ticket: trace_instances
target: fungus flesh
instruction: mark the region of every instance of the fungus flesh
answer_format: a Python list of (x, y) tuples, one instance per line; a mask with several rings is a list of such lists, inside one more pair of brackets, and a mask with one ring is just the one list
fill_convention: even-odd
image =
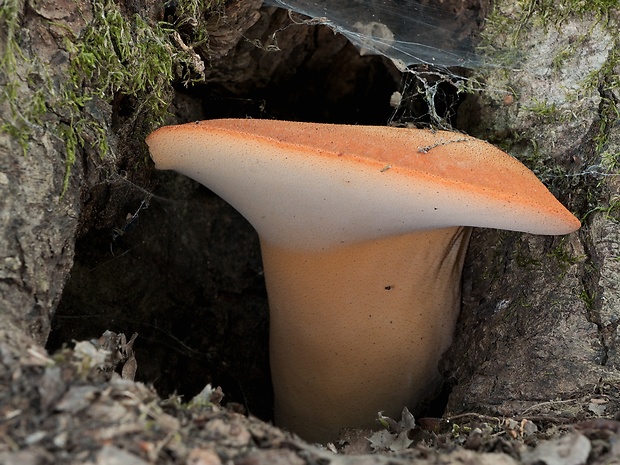
[(342, 427), (375, 427), (378, 411), (397, 417), (405, 405), (414, 409), (439, 382), (438, 361), (451, 342), (460, 306), (460, 277), (471, 228), (479, 226), (542, 234), (568, 234), (581, 225), (524, 165), (488, 143), (459, 133), (415, 129), (302, 123), (268, 120), (232, 119), (207, 121), (159, 128), (146, 139), (158, 169), (171, 169), (193, 178), (221, 196), (249, 220), (259, 234), (270, 308), (270, 359), (274, 390), (276, 423), (311, 441), (333, 441)]

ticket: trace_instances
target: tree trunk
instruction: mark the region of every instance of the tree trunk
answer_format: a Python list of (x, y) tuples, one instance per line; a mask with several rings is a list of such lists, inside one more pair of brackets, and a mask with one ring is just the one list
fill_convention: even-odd
[[(74, 340), (97, 338), (105, 329), (139, 335), (135, 345), (139, 379), (155, 384), (162, 396), (180, 392), (190, 398), (208, 382), (223, 384), (228, 396), (268, 420), (270, 412), (267, 348), (267, 310), (257, 238), (247, 223), (224, 203), (195, 183), (168, 173), (153, 173), (143, 138), (159, 124), (225, 116), (384, 124), (391, 116), (390, 95), (399, 88), (400, 74), (385, 57), (363, 57), (341, 36), (324, 27), (292, 24), (287, 13), (254, 1), (232, 0), (207, 12), (191, 10), (192, 2), (177, 2), (174, 11), (155, 2), (4, 0), (0, 7), (0, 339), (20, 353), (36, 343), (55, 350)], [(545, 412), (542, 402), (586, 397), (620, 381), (617, 324), (620, 320), (618, 199), (620, 195), (617, 173), (620, 150), (618, 9), (587, 10), (585, 6), (551, 8), (546, 2), (513, 2), (496, 0), (481, 41), (493, 65), (471, 73), (484, 84), (459, 107), (456, 128), (496, 144), (528, 165), (584, 224), (580, 231), (565, 237), (543, 237), (487, 230), (475, 230), (465, 264), (462, 313), (455, 343), (444, 356), (443, 370), (452, 387), (447, 411), (511, 415)], [(174, 27), (162, 27), (160, 20), (174, 21)]]
[(476, 231), (466, 261), (463, 308), (457, 339), (446, 358), (446, 372), (456, 384), (450, 398), (449, 411), (471, 410), (502, 415), (515, 415), (551, 399), (564, 400), (587, 396), (601, 387), (619, 380), (616, 330), (620, 314), (616, 282), (620, 268), (615, 251), (619, 231), (616, 216), (618, 144), (620, 137), (618, 70), (618, 11), (557, 12), (547, 25), (540, 10), (530, 17), (509, 3), (499, 2), (485, 33), (498, 53), (519, 58), (509, 69), (491, 70), (485, 81), (487, 90), (468, 100), (461, 121), (466, 130), (499, 145), (529, 165), (563, 203), (583, 221), (581, 230), (566, 237), (549, 238), (493, 231)]

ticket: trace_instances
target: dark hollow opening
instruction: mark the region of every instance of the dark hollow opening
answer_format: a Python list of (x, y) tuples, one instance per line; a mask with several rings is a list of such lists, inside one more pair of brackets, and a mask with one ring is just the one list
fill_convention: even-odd
[[(92, 193), (92, 204), (114, 203), (111, 214), (101, 215), (77, 241), (74, 267), (53, 321), (47, 348), (53, 351), (75, 340), (97, 338), (106, 330), (138, 336), (134, 348), (138, 365), (136, 380), (153, 384), (163, 397), (176, 393), (188, 400), (208, 383), (222, 387), (226, 401), (242, 404), (253, 414), (267, 420), (272, 419), (272, 399), (268, 362), (268, 311), (257, 237), (250, 225), (233, 209), (205, 188), (174, 173), (153, 171), (150, 178), (153, 189), (138, 189), (120, 175), (107, 184), (106, 188)], [(393, 119), (428, 123), (428, 109), (421, 98), (409, 100), (405, 116), (395, 113), (389, 102), (392, 93), (402, 89), (402, 77), (388, 60), (377, 56), (361, 56), (345, 39), (324, 28), (311, 28), (295, 66), (266, 78), (261, 72), (241, 80), (227, 78), (225, 67), (217, 71), (210, 83), (189, 87), (177, 86), (177, 96), (172, 110), (179, 122), (225, 117), (248, 117), (336, 123), (384, 125)], [(449, 85), (442, 85), (436, 107), (452, 120), (461, 99)], [(428, 409), (429, 414), (440, 415), (446, 400), (445, 395)]]

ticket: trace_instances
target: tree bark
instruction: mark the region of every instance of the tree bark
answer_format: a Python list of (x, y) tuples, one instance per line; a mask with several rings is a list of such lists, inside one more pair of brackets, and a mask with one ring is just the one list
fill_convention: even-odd
[[(65, 144), (55, 131), (62, 119), (50, 106), (41, 115), (32, 108), (36, 92), (42, 84), (58, 90), (58, 83), (66, 79), (67, 64), (58, 43), (61, 39), (54, 36), (44, 14), (48, 11), (40, 4), (40, 13), (28, 9), (25, 2), (11, 2), (6, 5), (0, 36), (0, 51), (2, 58), (0, 72), (0, 86), (4, 91), (0, 101), (0, 119), (3, 129), (0, 133), (0, 233), (0, 324), (3, 340), (9, 333), (23, 341), (19, 334), (39, 344), (44, 344), (50, 329), (51, 318), (61, 296), (65, 281), (71, 268), (81, 203), (78, 183), (74, 180), (63, 195), (63, 181), (65, 169)], [(69, 1), (55, 15), (50, 13), (60, 23), (76, 12)], [(84, 25), (78, 23), (69, 24), (77, 30)], [(52, 101), (44, 101), (44, 105), (53, 105)]]
[[(208, 381), (228, 380), (242, 402), (248, 386), (261, 385), (255, 402), (262, 403), (270, 388), (266, 376), (266, 301), (256, 236), (242, 218), (207, 191), (181, 177), (153, 173), (142, 138), (158, 123), (145, 110), (153, 89), (106, 88), (106, 93), (81, 101), (66, 96), (79, 43), (96, 18), (95, 2), (13, 1), (0, 16), (0, 167), (0, 339), (22, 352), (33, 344), (45, 345), (55, 317), (54, 349), (76, 338), (90, 339), (106, 328), (138, 333), (138, 370), (146, 380), (169, 379), (162, 391), (174, 392), (180, 373), (200, 372), (191, 389), (198, 390)], [(487, 22), (483, 44), (499, 65), (473, 72), (485, 85), (459, 108), (457, 128), (498, 145), (530, 166), (565, 205), (584, 221), (580, 232), (561, 238), (482, 230), (474, 232), (465, 265), (462, 314), (455, 343), (444, 358), (443, 371), (453, 386), (447, 409), (453, 413), (472, 411), (502, 415), (522, 415), (544, 401), (585, 396), (619, 380), (620, 263), (618, 259), (618, 156), (620, 152), (618, 11), (544, 11), (544, 2), (534, 2), (529, 10), (504, 0), (494, 2), (493, 19)], [(208, 41), (201, 41), (192, 20), (177, 26), (174, 34), (159, 37), (173, 59), (173, 79), (161, 86), (164, 103), (173, 102), (166, 121), (173, 122), (220, 116), (263, 116), (296, 119), (385, 123), (390, 114), (389, 99), (401, 76), (384, 58), (360, 57), (350, 44), (326, 28), (292, 25), (286, 13), (242, 0), (229, 2), (218, 14), (198, 15), (197, 23), (206, 28)], [(128, 2), (113, 4), (127, 25), (142, 19), (152, 28), (169, 13), (156, 4)], [(182, 86), (204, 72), (206, 85)], [(84, 77), (79, 91), (87, 95), (92, 82)], [(222, 356), (225, 341), (233, 348), (230, 360)], [(159, 346), (148, 346), (148, 339), (160, 340)], [(102, 160), (101, 141), (109, 148)], [(280, 50), (274, 52), (273, 33)]]
[(617, 323), (620, 318), (615, 281), (620, 270), (613, 245), (619, 238), (615, 207), (618, 147), (620, 123), (618, 117), (618, 10), (572, 14), (546, 26), (537, 11), (531, 18), (508, 2), (497, 2), (495, 12), (503, 23), (490, 21), (486, 32), (492, 39), (495, 50), (512, 50), (521, 60), (510, 65), (515, 68), (492, 70), (486, 77), (486, 90), (468, 100), (461, 122), (469, 132), (500, 145), (530, 166), (564, 204), (584, 222), (581, 230), (566, 237), (549, 238), (493, 231), (476, 231), (466, 261), (463, 308), (456, 341), (446, 357), (446, 372), (455, 384), (448, 410), (455, 412), (470, 410), (511, 416), (546, 400), (576, 398), (594, 392), (600, 386), (619, 381)]

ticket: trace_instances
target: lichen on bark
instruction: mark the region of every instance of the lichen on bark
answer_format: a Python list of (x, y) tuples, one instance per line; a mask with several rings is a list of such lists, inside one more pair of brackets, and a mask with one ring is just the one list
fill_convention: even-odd
[(619, 377), (609, 357), (617, 352), (615, 329), (620, 313), (603, 295), (615, 294), (608, 277), (617, 275), (616, 264), (602, 245), (612, 243), (617, 233), (617, 222), (601, 213), (616, 194), (616, 167), (603, 162), (617, 152), (618, 114), (617, 83), (618, 11), (608, 2), (579, 2), (580, 8), (552, 8), (548, 2), (497, 2), (484, 34), (485, 49), (503, 60), (503, 66), (484, 75), (488, 90), (464, 104), (475, 117), (460, 121), (469, 132), (498, 144), (528, 165), (583, 222), (582, 230), (562, 240), (480, 230), (473, 238), (466, 264), (463, 311), (456, 342), (448, 355), (446, 369), (455, 384), (449, 405), (451, 411), (473, 410), (513, 415), (546, 399), (566, 399), (584, 394), (600, 383), (615, 383)]
[[(201, 79), (203, 63), (183, 40), (174, 25), (162, 22), (163, 11), (153, 5), (133, 11), (124, 10), (120, 3), (110, 1), (66, 2), (4, 0), (0, 9), (0, 139), (3, 156), (0, 162), (3, 233), (0, 244), (5, 260), (2, 275), (2, 307), (13, 313), (14, 322), (41, 343), (47, 338), (51, 316), (57, 305), (73, 259), (73, 250), (78, 231), (88, 229), (94, 220), (85, 212), (82, 195), (95, 185), (119, 178), (119, 167), (128, 164), (137, 166), (145, 161), (143, 137), (162, 121), (172, 98), (172, 80)], [(73, 167), (77, 169), (76, 176), (70, 176)], [(129, 172), (128, 183), (136, 176)]]
[[(157, 123), (174, 95), (176, 108), (185, 118), (203, 117), (207, 106), (219, 105), (233, 115), (245, 117), (249, 107), (233, 106), (241, 100), (251, 103), (253, 115), (299, 117), (317, 95), (334, 104), (330, 111), (304, 114), (342, 120), (344, 114), (358, 116), (356, 104), (391, 94), (385, 82), (375, 87), (366, 84), (386, 67), (380, 60), (361, 62), (332, 31), (285, 23), (287, 16), (258, 10), (260, 1), (230, 1), (223, 14), (203, 15), (204, 6), (192, 1), (174, 22), (156, 3), (45, 1), (4, 0), (0, 9), (0, 119), (0, 259), (0, 337), (21, 350), (34, 341), (44, 344), (52, 315), (64, 293), (65, 303), (82, 321), (81, 328), (89, 331), (93, 313), (110, 325), (157, 305), (180, 318), (162, 323), (163, 315), (150, 313), (140, 322), (165, 344), (194, 354), (200, 351), (175, 338), (189, 327), (208, 348), (229, 338), (238, 358), (248, 357), (246, 336), (231, 336), (232, 330), (248, 324), (248, 314), (264, 311), (265, 301), (256, 239), (240, 217), (191, 182), (166, 175), (151, 174), (142, 137)], [(449, 409), (516, 414), (549, 399), (568, 399), (597, 389), (618, 379), (618, 240), (618, 157), (620, 153), (618, 35), (618, 11), (613, 0), (563, 2), (497, 1), (483, 45), (501, 64), (477, 76), (487, 87), (462, 105), (457, 127), (499, 145), (528, 164), (561, 200), (585, 222), (581, 231), (566, 238), (542, 238), (505, 232), (479, 231), (473, 237), (465, 271), (463, 316), (456, 343), (446, 358), (445, 372), (455, 382)], [(221, 370), (244, 388), (267, 370), (257, 363), (247, 384), (239, 383), (215, 350), (199, 353), (200, 370)], [(113, 242), (114, 229), (125, 229), (127, 213), (141, 215), (139, 229)], [(201, 77), (202, 64), (210, 85), (183, 93), (183, 84)], [(268, 44), (277, 30), (281, 52), (269, 53), (258, 49), (255, 43)], [(82, 287), (72, 302), (64, 285), (72, 271), (72, 290)], [(295, 91), (304, 98), (275, 101), (274, 96)], [(83, 253), (81, 262), (72, 268), (76, 239)], [(160, 196), (145, 213), (139, 206), (153, 196)], [(352, 87), (362, 90), (357, 97), (341, 98)], [(264, 335), (264, 319), (251, 329)], [(317, 80), (310, 65), (322, 71), (323, 80)], [(220, 94), (201, 95), (214, 86)], [(210, 333), (199, 333), (198, 326), (209, 326)], [(173, 286), (163, 299), (156, 293)], [(74, 166), (68, 178), (66, 166)]]

